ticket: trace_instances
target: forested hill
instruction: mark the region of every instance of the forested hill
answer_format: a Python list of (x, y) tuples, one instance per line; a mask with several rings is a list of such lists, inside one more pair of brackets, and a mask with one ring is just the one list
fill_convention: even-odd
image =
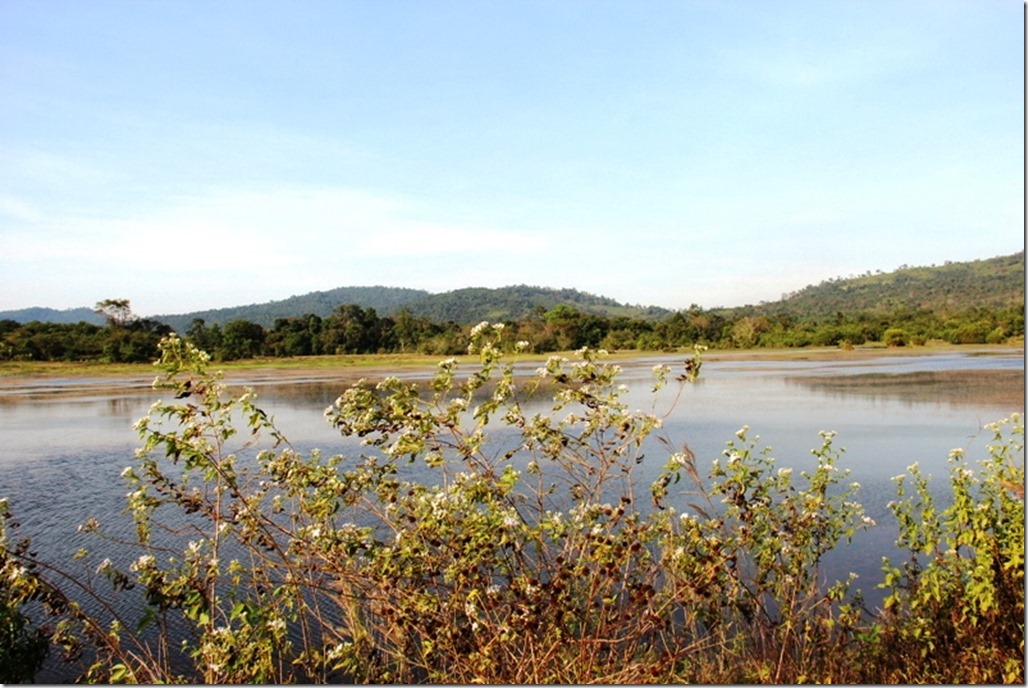
[(870, 312), (893, 312), (899, 309), (953, 312), (975, 307), (1000, 308), (1024, 303), (1025, 289), (1025, 260), (1023, 251), (1010, 255), (966, 262), (949, 262), (939, 266), (917, 267), (902, 266), (896, 271), (869, 273), (855, 277), (831, 279), (786, 295), (779, 301), (723, 311), (747, 310), (770, 316), (783, 314), (805, 319), (819, 319), (839, 313)]
[[(654, 321), (669, 317), (673, 312), (664, 308), (625, 305), (609, 298), (575, 290), (518, 285), (501, 288), (468, 288), (437, 294), (418, 289), (377, 286), (363, 287), (343, 287), (326, 291), (318, 291), (266, 303), (179, 314), (149, 316), (182, 333), (199, 317), (209, 326), (244, 320), (270, 328), (277, 319), (297, 317), (309, 314), (327, 318), (338, 306), (351, 304), (374, 309), (380, 317), (390, 316), (405, 307), (411, 315), (440, 323), (472, 324), (482, 321), (520, 321), (564, 305), (586, 314)], [(975, 308), (1004, 308), (1024, 303), (1025, 267), (1023, 251), (1012, 255), (966, 262), (949, 262), (941, 266), (903, 267), (891, 272), (868, 272), (860, 276), (830, 279), (784, 296), (781, 300), (736, 308), (716, 308), (709, 311), (730, 318), (752, 315), (785, 316), (798, 320), (818, 320), (842, 314), (927, 310), (943, 313)], [(0, 319), (24, 323), (35, 321), (44, 323), (103, 322), (103, 318), (87, 307), (60, 311), (48, 308), (32, 308), (0, 313)]]
[(269, 328), (277, 318), (297, 317), (308, 314), (326, 317), (339, 305), (356, 304), (364, 308), (373, 308), (380, 314), (388, 313), (412, 302), (431, 296), (430, 292), (416, 289), (375, 286), (360, 287), (345, 287), (293, 296), (283, 300), (233, 307), (171, 315), (157, 315), (152, 318), (167, 324), (180, 333), (186, 331), (192, 321), (198, 318), (204, 320), (207, 325), (223, 325), (235, 320), (246, 320)]
[(160, 315), (153, 318), (169, 325), (178, 332), (184, 332), (195, 318), (203, 319), (208, 326), (215, 324), (224, 325), (233, 320), (247, 320), (269, 328), (277, 318), (296, 317), (309, 314), (327, 318), (337, 306), (353, 304), (374, 309), (379, 316), (389, 316), (404, 307), (414, 316), (427, 318), (435, 322), (476, 323), (486, 319), (495, 322), (520, 320), (538, 311), (545, 312), (559, 305), (569, 306), (586, 313), (613, 317), (621, 315), (637, 318), (660, 318), (672, 314), (669, 310), (653, 307), (626, 306), (611, 299), (571, 289), (556, 289), (519, 285), (501, 288), (466, 288), (438, 294), (420, 290), (385, 287), (349, 287), (297, 296), (285, 300), (239, 307), (174, 315)]
[(413, 315), (439, 322), (452, 321), (465, 324), (486, 321), (492, 322), (519, 321), (536, 314), (544, 313), (558, 306), (568, 306), (585, 313), (610, 317), (624, 316), (633, 318), (654, 319), (668, 316), (673, 312), (663, 308), (624, 305), (612, 299), (572, 289), (558, 289), (521, 285), (500, 288), (466, 288), (429, 296), (406, 305)]
[(71, 324), (82, 322), (98, 325), (105, 323), (105, 317), (90, 308), (83, 307), (61, 310), (45, 307), (31, 307), (27, 308), (0, 312), (0, 320), (10, 320), (19, 323), (39, 322), (44, 323)]
[(133, 317), (127, 299), (108, 300), (97, 305), (109, 318), (106, 324), (42, 322), (40, 316), (69, 313), (37, 308), (34, 321), (20, 322), (0, 312), (0, 360), (133, 362), (154, 359), (160, 338), (174, 329), (220, 361), (244, 358), (415, 351), (435, 355), (451, 355), (466, 351), (472, 326), (482, 320), (509, 323), (512, 333), (537, 353), (577, 349), (584, 346), (614, 350), (672, 350), (700, 343), (715, 348), (835, 346), (853, 347), (871, 342), (892, 346), (922, 345), (931, 341), (970, 344), (1024, 343), (1024, 252), (1010, 256), (923, 268), (903, 267), (895, 271), (827, 281), (807, 287), (776, 302), (733, 308), (705, 309), (695, 306), (679, 311), (623, 305), (611, 299), (569, 289), (550, 289), (522, 285), (497, 289), (470, 288), (434, 295), (420, 290), (379, 287), (352, 287), (307, 294), (276, 302), (172, 316)]

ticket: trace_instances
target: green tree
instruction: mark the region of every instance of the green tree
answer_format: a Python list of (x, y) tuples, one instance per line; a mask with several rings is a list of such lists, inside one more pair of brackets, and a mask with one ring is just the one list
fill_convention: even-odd
[(884, 343), (890, 347), (903, 347), (908, 345), (909, 341), (909, 336), (904, 329), (896, 327), (891, 327), (884, 332)]
[(425, 341), (435, 333), (437, 329), (427, 318), (415, 317), (408, 307), (402, 307), (392, 315), (391, 337), (395, 341), (400, 352), (416, 351), (421, 343)]
[(305, 356), (321, 354), (322, 319), (315, 314), (308, 314), (298, 318), (282, 318), (276, 319), (272, 330), (267, 333), (266, 346), (269, 354), (275, 356)]
[(222, 343), (221, 328), (217, 323), (207, 327), (206, 321), (202, 318), (194, 318), (191, 322), (185, 334), (188, 339), (193, 345), (202, 350), (210, 352), (216, 352), (221, 349)]
[(363, 308), (355, 304), (345, 304), (337, 307), (329, 317), (325, 320), (321, 336), (324, 353), (345, 354), (374, 353), (379, 350), (381, 341), (380, 321), (374, 308)]
[(130, 300), (126, 299), (106, 299), (96, 303), (94, 310), (99, 314), (104, 315), (107, 320), (108, 326), (112, 328), (126, 326), (133, 321), (135, 317), (131, 309)]
[(245, 320), (233, 320), (223, 328), (221, 340), (221, 347), (218, 351), (219, 357), (225, 360), (233, 360), (257, 357), (262, 354), (266, 335), (264, 328), (258, 324)]

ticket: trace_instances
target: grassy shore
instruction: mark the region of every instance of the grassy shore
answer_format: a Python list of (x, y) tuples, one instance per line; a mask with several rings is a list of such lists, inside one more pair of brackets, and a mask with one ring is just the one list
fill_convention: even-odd
[[(411, 353), (407, 354), (380, 354), (317, 356), (286, 358), (261, 358), (218, 363), (217, 367), (223, 370), (228, 378), (316, 378), (320, 376), (353, 375), (369, 376), (399, 369), (433, 368), (444, 356)], [(1023, 351), (1023, 340), (1014, 344), (998, 345), (954, 345), (942, 342), (931, 342), (926, 346), (888, 347), (881, 345), (866, 345), (849, 348), (821, 347), (779, 349), (755, 348), (751, 349), (709, 350), (702, 355), (705, 361), (758, 360), (855, 360), (889, 356), (914, 356), (956, 352), (985, 354)], [(69, 383), (94, 381), (138, 383), (153, 380), (154, 368), (148, 363), (116, 364), (93, 362), (0, 361), (0, 389), (28, 385), (45, 385), (47, 381), (61, 380)], [(627, 350), (611, 352), (611, 360), (629, 360), (645, 357), (679, 354), (690, 355), (691, 350), (681, 349), (677, 352), (662, 352)], [(519, 354), (518, 361), (546, 361), (552, 354)], [(456, 356), (459, 360), (473, 361), (475, 356)], [(573, 356), (573, 352), (556, 352), (560, 355)]]

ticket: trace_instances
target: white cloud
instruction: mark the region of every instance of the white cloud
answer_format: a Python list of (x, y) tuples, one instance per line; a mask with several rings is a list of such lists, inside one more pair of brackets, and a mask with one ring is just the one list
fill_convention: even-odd
[[(282, 298), (290, 294), (353, 284), (391, 283), (397, 286), (449, 289), (465, 286), (475, 264), (488, 255), (512, 256), (538, 250), (542, 240), (492, 225), (477, 217), (441, 216), (440, 209), (426, 210), (403, 198), (350, 189), (310, 189), (286, 187), (267, 191), (227, 190), (170, 199), (164, 206), (126, 217), (35, 216), (30, 228), (0, 233), (1, 263), (20, 264), (22, 270), (53, 276), (50, 294), (60, 290), (67, 296), (59, 301), (73, 305), (84, 288), (102, 281), (120, 295), (131, 297), (140, 313), (169, 312)], [(0, 209), (30, 215), (29, 208), (0, 198)], [(500, 274), (513, 265), (506, 263), (490, 272)], [(38, 279), (31, 300), (42, 296)]]
[(0, 216), (6, 216), (19, 222), (35, 223), (40, 221), (43, 217), (42, 212), (37, 208), (13, 196), (0, 194)]
[(894, 72), (911, 68), (924, 61), (935, 48), (928, 38), (901, 31), (891, 31), (889, 35), (870, 39), (865, 36), (856, 41), (843, 32), (836, 36), (822, 35), (811, 38), (790, 30), (767, 42), (735, 48), (723, 48), (720, 52), (722, 62), (727, 70), (775, 87), (806, 88), (874, 80)]

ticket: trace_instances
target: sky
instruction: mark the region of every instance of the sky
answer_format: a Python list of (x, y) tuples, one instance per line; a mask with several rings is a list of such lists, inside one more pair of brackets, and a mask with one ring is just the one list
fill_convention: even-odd
[(269, 301), (335, 287), (380, 285), (440, 291), (519, 284), (578, 289), (627, 303), (674, 308), (752, 305), (830, 278), (1011, 254), (1024, 249), (1024, 5), (1012, 0), (816, 0), (417, 0), (144, 0), (0, 0), (0, 311), (38, 306), (65, 309), (126, 297), (138, 315), (171, 314)]

